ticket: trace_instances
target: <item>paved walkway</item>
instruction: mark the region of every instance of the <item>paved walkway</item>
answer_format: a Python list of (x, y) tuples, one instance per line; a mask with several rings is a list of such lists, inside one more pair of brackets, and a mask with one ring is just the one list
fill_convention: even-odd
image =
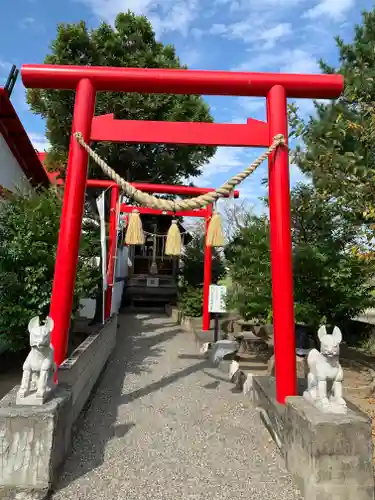
[(293, 486), (280, 458), (249, 401), (240, 394), (233, 393), (231, 384), (198, 355), (192, 336), (171, 323), (168, 318), (152, 315), (121, 315), (118, 344), (90, 407), (83, 420), (53, 499), (58, 500), (145, 500), (149, 499), (158, 500), (299, 500), (300, 496)]

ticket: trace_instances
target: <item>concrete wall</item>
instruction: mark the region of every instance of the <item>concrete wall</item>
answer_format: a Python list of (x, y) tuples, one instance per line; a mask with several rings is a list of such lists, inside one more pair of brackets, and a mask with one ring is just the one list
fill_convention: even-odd
[[(373, 449), (371, 435), (371, 420), (352, 404), (348, 403), (348, 410), (346, 414), (324, 414), (301, 396), (288, 397), (284, 406), (276, 401), (274, 377), (257, 376), (252, 378), (253, 400), (260, 413), (260, 417), (283, 455), (287, 469), (291, 474), (304, 499), (309, 500), (374, 500)], [(298, 393), (302, 394), (306, 382), (302, 378), (298, 383)]]
[(287, 469), (292, 475), (295, 482), (307, 500), (374, 500), (374, 482), (371, 425), (370, 419), (355, 408), (354, 410), (349, 409), (346, 415), (326, 414), (319, 411), (302, 397), (296, 396), (287, 398), (285, 411), (284, 450)]
[(16, 159), (13, 155), (1, 133), (0, 134), (0, 186), (12, 191), (20, 190), (21, 192), (30, 191), (31, 185)]
[(72, 410), (70, 416), (72, 423), (76, 420), (91, 392), (94, 385), (105, 365), (111, 353), (115, 346), (117, 330), (117, 315), (113, 315), (98, 332), (90, 335), (60, 366), (58, 372), (58, 376), (59, 384), (69, 387), (72, 393)]

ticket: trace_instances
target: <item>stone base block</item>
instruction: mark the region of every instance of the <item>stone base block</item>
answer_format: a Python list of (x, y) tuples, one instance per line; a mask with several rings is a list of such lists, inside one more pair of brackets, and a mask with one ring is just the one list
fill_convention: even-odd
[[(296, 363), (297, 377), (302, 379), (306, 379), (308, 374), (309, 369), (307, 363), (307, 359), (306, 357), (296, 356)], [(272, 355), (268, 361), (268, 365), (267, 372), (269, 376), (274, 377), (275, 375), (275, 362), (274, 355)]]
[[(275, 379), (267, 376), (259, 377), (254, 376), (253, 381), (253, 396), (255, 404), (259, 409), (263, 421), (284, 456), (287, 468), (306, 500), (374, 500), (374, 480), (372, 458), (373, 454), (371, 420), (349, 402), (347, 414), (324, 414), (301, 396), (288, 397), (285, 406), (276, 402)], [(298, 394), (302, 394), (305, 387), (305, 379), (298, 379)]]
[(287, 398), (285, 410), (284, 431), (284, 452), (287, 467), (306, 500), (374, 500), (374, 480), (372, 458), (371, 422), (362, 412), (349, 409), (345, 415), (324, 414), (303, 398), (298, 396)]
[(239, 345), (237, 341), (227, 340), (219, 340), (212, 345), (212, 349), (210, 351), (210, 359), (212, 363), (217, 367), (221, 361), (234, 359), (234, 356), (238, 353)]
[(284, 431), (284, 421), (285, 407), (277, 402), (276, 398), (275, 383), (274, 377), (262, 376), (253, 376), (253, 397), (254, 405), (259, 409), (262, 420), (275, 442), (281, 450), (283, 449)]
[(179, 324), (181, 323), (182, 315), (181, 311), (176, 307), (170, 304), (166, 304), (165, 309), (166, 314), (177, 324)]
[(19, 387), (14, 387), (0, 402), (0, 498), (19, 498), (34, 499), (45, 498), (55, 478), (54, 474), (60, 467), (70, 447), (71, 429), (66, 426), (71, 408), (71, 392), (57, 387), (52, 399), (42, 406), (16, 406), (16, 395)]
[(106, 365), (108, 359), (116, 344), (117, 324), (116, 314), (85, 340), (59, 368), (58, 374), (59, 384), (54, 390), (51, 398), (42, 405), (16, 405), (18, 385), (0, 401), (0, 499), (15, 500), (40, 500), (46, 498), (67, 455), (71, 441), (71, 435), (76, 421)]
[(40, 406), (44, 405), (47, 401), (51, 399), (53, 395), (55, 387), (51, 388), (48, 388), (43, 397), (39, 397), (36, 393), (36, 390), (30, 392), (20, 396), (19, 391), (16, 396), (16, 405), (27, 406)]

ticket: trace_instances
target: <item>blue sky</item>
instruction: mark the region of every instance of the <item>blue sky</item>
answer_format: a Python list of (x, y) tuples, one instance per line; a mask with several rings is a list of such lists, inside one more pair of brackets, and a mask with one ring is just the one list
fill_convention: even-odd
[[(57, 23), (70, 23), (85, 20), (89, 26), (94, 27), (103, 20), (111, 23), (117, 13), (128, 9), (149, 17), (160, 40), (174, 44), (183, 63), (194, 69), (286, 72), (301, 73), (319, 72), (317, 61), (320, 57), (335, 66), (338, 59), (334, 36), (339, 35), (347, 41), (352, 39), (354, 25), (361, 21), (361, 12), (372, 8), (373, 2), (369, 0), (91, 0), (15, 0), (0, 0), (2, 14), (0, 24), (0, 81), (4, 81), (13, 62), (19, 67), (24, 63), (42, 63), (55, 34)], [(259, 154), (259, 150), (247, 150), (239, 148), (219, 148), (217, 154), (205, 168), (202, 177), (196, 182), (203, 186), (217, 186), (248, 164)], [(265, 106), (262, 99), (222, 97), (207, 97), (212, 113), (217, 122), (245, 123), (248, 117), (265, 119)], [(31, 114), (25, 101), (25, 92), (20, 78), (12, 96), (13, 103), (36, 148), (44, 149), (46, 145), (44, 137), (44, 123), (40, 118)], [(252, 203), (257, 203), (257, 197), (264, 193), (259, 181), (266, 176), (267, 168), (265, 163), (255, 174), (242, 185), (241, 194)], [(291, 185), (302, 178), (296, 167), (291, 166)], [(311, 100), (299, 103), (307, 116), (312, 108)]]

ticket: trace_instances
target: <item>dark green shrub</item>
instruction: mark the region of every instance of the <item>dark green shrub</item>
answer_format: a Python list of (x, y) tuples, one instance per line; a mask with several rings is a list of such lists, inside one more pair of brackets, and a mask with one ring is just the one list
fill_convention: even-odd
[(374, 290), (371, 279), (374, 274), (374, 261), (362, 259), (353, 250), (360, 243), (362, 230), (336, 200), (322, 197), (314, 187), (306, 185), (298, 185), (292, 192), (291, 202), (292, 214), (292, 228), (295, 308), (296, 320), (316, 327), (322, 323), (343, 325), (366, 309), (375, 305)]
[(229, 267), (232, 284), (228, 291), (227, 298), (228, 308), (237, 310), (243, 319), (248, 320), (255, 319), (260, 323), (267, 323), (272, 308), (269, 242), (269, 223), (266, 217), (249, 214), (245, 219), (245, 226), (237, 231), (225, 250), (225, 254)]
[[(9, 349), (16, 351), (27, 347), (29, 341), (27, 327), (29, 320), (36, 315), (46, 316), (49, 311), (61, 210), (61, 201), (55, 190), (51, 189), (27, 196), (13, 195), (1, 204), (0, 213), (0, 341), (6, 343)], [(101, 279), (100, 270), (92, 266), (92, 258), (100, 255), (100, 243), (98, 230), (86, 228), (81, 237), (80, 253), (74, 297), (73, 314), (77, 311), (80, 298), (95, 296)]]
[(187, 287), (180, 293), (179, 300), (179, 307), (182, 311), (185, 316), (196, 317), (201, 317), (203, 313), (203, 287)]
[[(372, 281), (374, 274), (374, 260), (360, 258), (355, 250), (363, 239), (364, 230), (347, 214), (336, 200), (321, 196), (312, 185), (297, 185), (291, 194), (292, 239), (294, 285), (295, 315), (296, 322), (308, 325), (314, 330), (323, 323), (343, 325), (367, 308), (374, 307), (375, 303)], [(228, 304), (239, 312), (244, 319), (258, 319), (260, 323), (268, 321), (272, 307), (269, 238), (269, 222), (267, 217), (248, 214), (243, 227), (237, 231), (225, 252), (229, 267), (232, 286), (228, 294)]]
[[(181, 274), (183, 286), (194, 287), (200, 287), (203, 285), (204, 271), (204, 235), (200, 233), (194, 233), (192, 240), (186, 247), (181, 259), (182, 267)], [(212, 258), (212, 283), (215, 284), (224, 276), (225, 272), (224, 263), (217, 250), (213, 247)]]

